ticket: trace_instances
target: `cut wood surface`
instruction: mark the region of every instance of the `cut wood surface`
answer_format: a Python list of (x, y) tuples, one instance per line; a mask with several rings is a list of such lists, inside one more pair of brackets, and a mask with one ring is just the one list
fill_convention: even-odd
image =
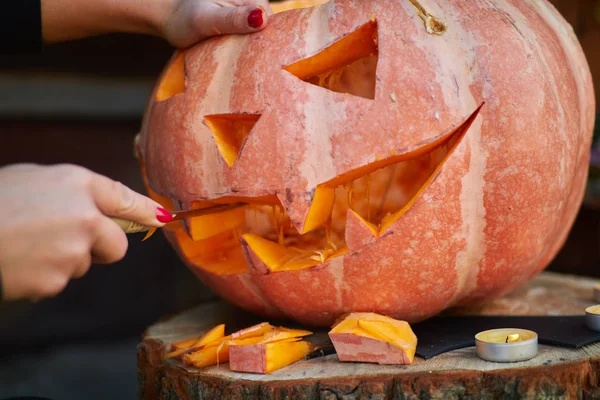
[[(510, 363), (491, 363), (478, 358), (473, 347), (452, 351), (427, 360), (417, 357), (412, 365), (381, 365), (362, 363), (342, 363), (333, 355), (301, 361), (267, 375), (230, 372), (227, 364), (201, 369), (186, 367), (178, 360), (163, 361), (164, 352), (168, 343), (197, 337), (217, 324), (225, 323), (228, 332), (263, 320), (222, 302), (204, 304), (149, 327), (138, 350), (139, 399), (368, 399), (473, 398), (496, 399), (503, 398), (518, 399), (523, 398), (600, 399), (600, 342), (577, 349), (540, 345), (537, 357), (526, 362)], [(596, 280), (550, 273), (543, 273), (512, 294), (483, 306), (453, 311), (445, 314), (465, 315), (583, 315), (585, 307), (594, 304), (593, 287), (600, 282)], [(327, 343), (327, 330), (320, 330), (306, 339), (317, 345)], [(268, 321), (274, 324), (279, 323), (295, 326), (288, 321)]]

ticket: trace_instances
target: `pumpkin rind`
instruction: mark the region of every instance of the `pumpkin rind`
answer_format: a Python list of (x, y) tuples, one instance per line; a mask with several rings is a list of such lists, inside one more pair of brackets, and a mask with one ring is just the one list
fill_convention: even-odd
[[(301, 270), (273, 272), (254, 255), (244, 254), (245, 265), (226, 276), (192, 262), (181, 248), (177, 236), (165, 227), (166, 236), (200, 279), (228, 301), (257, 313), (274, 317), (286, 316), (311, 325), (329, 325), (342, 313), (354, 311), (376, 312), (413, 323), (431, 316), (451, 306), (469, 304), (507, 294), (544, 269), (564, 243), (583, 199), (596, 105), (589, 68), (571, 27), (546, 0), (450, 1), (420, 2), (421, 6), (445, 24), (446, 30), (439, 35), (428, 32), (417, 8), (410, 1), (368, 0), (333, 0), (318, 7), (287, 11), (270, 18), (269, 27), (260, 33), (214, 38), (184, 51), (185, 89), (162, 101), (150, 100), (137, 144), (149, 189), (186, 209), (196, 202), (232, 196), (250, 197), (276, 196), (296, 231), (302, 231), (318, 186), (372, 163), (419, 149), (461, 122), (483, 104), (476, 119), (434, 177), (403, 215), (377, 237), (355, 218), (345, 227), (349, 253)], [(372, 21), (377, 23), (378, 57), (374, 99), (339, 93), (308, 83), (287, 71), (285, 67), (312, 56)], [(205, 119), (207, 115), (261, 114), (232, 163), (224, 160)]]

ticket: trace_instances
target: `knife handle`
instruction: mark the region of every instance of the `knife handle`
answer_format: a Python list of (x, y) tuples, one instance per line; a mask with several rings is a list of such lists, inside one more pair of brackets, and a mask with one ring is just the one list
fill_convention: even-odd
[(150, 227), (140, 224), (136, 222), (116, 217), (111, 217), (111, 219), (119, 225), (123, 230), (126, 234), (133, 233), (146, 232), (150, 230)]

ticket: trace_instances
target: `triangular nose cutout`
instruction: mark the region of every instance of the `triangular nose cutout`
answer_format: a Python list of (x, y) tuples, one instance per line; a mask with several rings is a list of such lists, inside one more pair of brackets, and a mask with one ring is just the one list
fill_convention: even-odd
[(261, 116), (261, 114), (217, 114), (204, 116), (207, 125), (211, 130), (216, 142), (218, 148), (221, 155), (229, 167), (233, 166), (239, 155), (248, 136)]
[(344, 93), (369, 99), (375, 98), (377, 64), (378, 60), (378, 37), (377, 22), (373, 20), (329, 46), (320, 52), (308, 58), (299, 61), (284, 68), (287, 71), (306, 82), (334, 92)]

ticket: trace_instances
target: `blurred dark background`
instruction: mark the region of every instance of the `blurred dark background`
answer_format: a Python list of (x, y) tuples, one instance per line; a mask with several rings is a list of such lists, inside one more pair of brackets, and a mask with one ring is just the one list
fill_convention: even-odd
[[(136, 347), (145, 328), (160, 318), (191, 306), (214, 296), (184, 266), (159, 233), (143, 244), (139, 236), (130, 236), (130, 249), (124, 261), (108, 266), (96, 266), (83, 278), (73, 281), (60, 296), (34, 304), (22, 303), (0, 304), (0, 399), (12, 396), (35, 395), (58, 399), (130, 399), (136, 397)], [(138, 165), (133, 156), (133, 139), (139, 128), (143, 110), (153, 84), (172, 52), (172, 48), (159, 39), (147, 37), (113, 35), (58, 45), (45, 49), (42, 55), (0, 57), (0, 166), (17, 162), (56, 163), (67, 162), (79, 164), (124, 183), (138, 191), (144, 192)], [(549, 269), (556, 271), (600, 277), (600, 173), (592, 165), (587, 196), (568, 241)], [(586, 53), (596, 84), (596, 95), (600, 102), (600, 0), (554, 0), (553, 2), (573, 27)]]

